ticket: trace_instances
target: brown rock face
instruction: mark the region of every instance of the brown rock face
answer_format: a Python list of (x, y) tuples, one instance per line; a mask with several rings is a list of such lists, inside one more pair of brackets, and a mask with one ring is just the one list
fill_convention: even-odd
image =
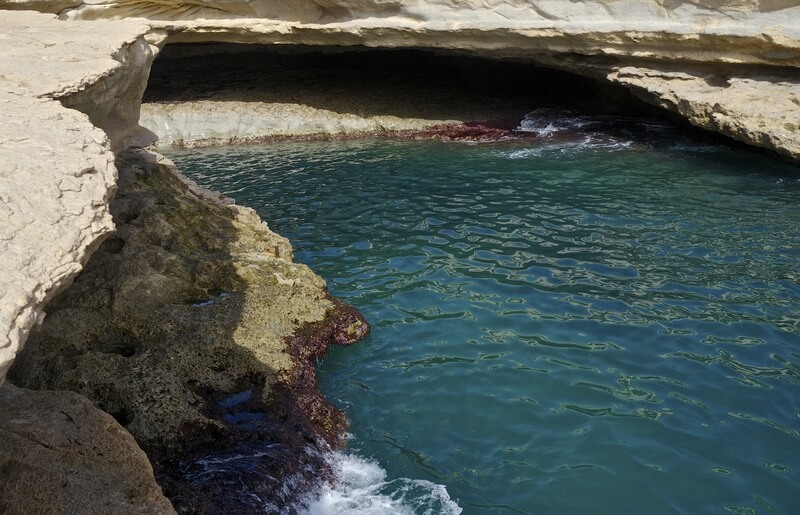
[(40, 392), (20, 389), (6, 382), (0, 389), (0, 490), (0, 512), (8, 515), (40, 513), (125, 514), (162, 514), (175, 513), (170, 503), (163, 495), (153, 476), (153, 472), (146, 455), (137, 445), (132, 436), (109, 415), (95, 408), (87, 398), (71, 392)]
[(33, 335), (9, 375), (16, 383), (29, 388), (71, 390), (83, 394), (125, 426), (149, 456), (160, 484), (179, 511), (208, 513), (261, 511), (272, 505), (283, 509), (316, 485), (327, 473), (325, 454), (346, 427), (345, 416), (324, 401), (316, 389), (313, 362), (330, 343), (351, 343), (370, 328), (358, 312), (330, 298), (323, 281), (306, 266), (292, 262), (289, 241), (270, 231), (252, 210), (236, 206), (217, 194), (203, 190), (181, 176), (167, 160), (142, 150), (123, 153), (116, 162), (120, 170), (119, 193), (110, 207), (118, 229), (94, 255), (74, 284), (48, 306), (48, 314), (40, 330)]

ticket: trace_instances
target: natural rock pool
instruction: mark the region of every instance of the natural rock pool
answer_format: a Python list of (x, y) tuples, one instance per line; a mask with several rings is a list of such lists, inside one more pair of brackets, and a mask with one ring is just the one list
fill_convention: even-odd
[(538, 110), (522, 123), (536, 139), (476, 145), (385, 140), (275, 143), (258, 146), (168, 151), (180, 169), (194, 180), (256, 209), (275, 231), (291, 239), (298, 257), (327, 280), (331, 291), (362, 311), (373, 325), (372, 335), (352, 348), (332, 348), (318, 369), (321, 390), (350, 416), (352, 438), (348, 455), (341, 455), (342, 483), (328, 488), (310, 510), (321, 513), (634, 513), (799, 513), (800, 504), (800, 175), (797, 169), (747, 151), (689, 140), (671, 126), (647, 120), (585, 117), (558, 110)]

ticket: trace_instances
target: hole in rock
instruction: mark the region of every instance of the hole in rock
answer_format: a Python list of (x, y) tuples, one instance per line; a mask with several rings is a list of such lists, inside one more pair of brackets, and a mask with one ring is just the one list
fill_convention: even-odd
[(135, 419), (135, 415), (128, 409), (123, 407), (123, 408), (112, 410), (106, 410), (121, 426), (125, 427), (129, 425)]
[(104, 346), (100, 351), (101, 352), (107, 354), (116, 354), (120, 355), (124, 357), (131, 357), (135, 355), (138, 350), (137, 345), (130, 343), (119, 342)]
[[(377, 120), (380, 129), (364, 129), (369, 134), (391, 134), (398, 126), (402, 132), (407, 125), (396, 120), (458, 120), (468, 125), (476, 122), (488, 128), (516, 130), (524, 116), (537, 108), (554, 107), (579, 110), (588, 114), (663, 115), (662, 111), (639, 100), (624, 88), (566, 72), (537, 65), (532, 60), (488, 58), (458, 53), (444, 53), (418, 49), (369, 49), (365, 47), (302, 46), (284, 45), (269, 46), (205, 43), (167, 45), (154, 62), (144, 100), (143, 125), (162, 125), (164, 129), (185, 135), (200, 128), (179, 125), (193, 123), (174, 115), (167, 123), (148, 118), (148, 112), (159, 112), (158, 104), (200, 101), (224, 102), (225, 107), (212, 116), (231, 116), (230, 125), (237, 125), (237, 117), (255, 117), (254, 109), (261, 109), (270, 127), (263, 139), (288, 136), (336, 136), (333, 125), (347, 125), (354, 117)], [(248, 134), (228, 134), (228, 141), (247, 141)], [(163, 143), (169, 144), (168, 138), (159, 133)]]
[(142, 347), (142, 343), (139, 340), (132, 332), (122, 329), (114, 328), (110, 328), (107, 333), (95, 336), (89, 343), (89, 348), (101, 353), (108, 354), (117, 354), (126, 358), (134, 356)]
[(105, 240), (103, 247), (107, 252), (114, 254), (121, 252), (125, 244), (124, 240), (120, 238), (112, 238)]
[(138, 218), (142, 209), (142, 207), (140, 203), (127, 198), (118, 197), (111, 203), (111, 211), (116, 223), (119, 224), (127, 224)]

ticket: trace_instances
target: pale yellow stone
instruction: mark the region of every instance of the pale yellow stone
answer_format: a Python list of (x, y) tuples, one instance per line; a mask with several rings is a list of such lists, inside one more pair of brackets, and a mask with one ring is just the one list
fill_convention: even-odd
[(708, 70), (699, 70), (688, 67), (689, 72), (647, 67), (624, 67), (609, 73), (609, 79), (629, 87), (646, 101), (662, 106), (683, 116), (694, 125), (723, 134), (736, 140), (755, 146), (772, 150), (781, 155), (795, 160), (800, 158), (800, 137), (794, 125), (800, 120), (800, 89), (797, 74), (778, 70), (752, 70), (748, 72), (733, 70), (726, 74), (725, 68), (718, 70), (721, 75), (709, 75)]
[[(143, 36), (149, 30), (146, 25), (128, 22), (67, 23), (45, 14), (0, 11), (0, 103), (3, 121), (0, 127), (0, 271), (0, 383), (35, 323), (42, 320), (44, 304), (70, 283), (105, 236), (114, 228), (107, 206), (116, 188), (117, 173), (112, 149), (122, 147), (137, 131), (138, 105), (145, 79), (141, 75), (153, 55)], [(76, 98), (83, 98), (83, 113), (63, 106)], [(131, 83), (131, 73), (138, 76), (138, 83)]]

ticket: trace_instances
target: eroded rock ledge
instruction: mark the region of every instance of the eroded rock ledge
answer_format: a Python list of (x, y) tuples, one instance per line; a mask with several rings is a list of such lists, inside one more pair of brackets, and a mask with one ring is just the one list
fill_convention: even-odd
[[(105, 236), (114, 229), (107, 205), (115, 192), (117, 175), (113, 152), (139, 137), (138, 107), (153, 53), (144, 36), (151, 30), (146, 25), (128, 22), (104, 22), (100, 24), (65, 24), (46, 14), (0, 12), (0, 104), (4, 118), (0, 130), (0, 265), (4, 273), (0, 282), (0, 400), (2, 444), (0, 456), (1, 513), (70, 512), (101, 513), (175, 513), (156, 482), (146, 456), (123, 427), (80, 395), (67, 392), (32, 392), (3, 383), (6, 373), (36, 322), (42, 322), (44, 305), (70, 284)], [(84, 112), (65, 107), (71, 101)]]
[[(286, 239), (271, 232), (251, 209), (242, 207), (183, 178), (168, 161), (147, 150), (127, 150), (118, 156), (119, 189), (111, 207), (116, 229), (93, 256), (74, 284), (48, 305), (48, 315), (39, 331), (34, 332), (8, 376), (15, 384), (39, 390), (69, 390), (83, 394), (127, 428), (150, 457), (158, 480), (177, 509), (214, 513), (288, 506), (316, 485), (327, 469), (325, 455), (329, 445), (336, 446), (347, 426), (345, 416), (323, 400), (316, 386), (314, 364), (330, 343), (349, 344), (363, 337), (370, 328), (360, 313), (328, 295), (324, 281), (304, 265), (292, 262), (292, 248)], [(224, 459), (229, 455), (239, 455), (244, 465)], [(208, 461), (227, 462), (206, 470)]]
[[(82, 397), (57, 394), (47, 397), (40, 414), (30, 401), (19, 408), (28, 410), (0, 426), (9, 442), (29, 439), (32, 434), (21, 422), (52, 419), (51, 412), (65, 413), (66, 423), (79, 421), (61, 453), (52, 454), (51, 468), (20, 461), (26, 449), (4, 449), (0, 459), (4, 484), (15, 491), (35, 469), (54, 477), (81, 469), (80, 481), (36, 486), (30, 502), (74, 511), (111, 512), (172, 512), (148, 466), (136, 479), (136, 486), (92, 476), (92, 456), (81, 449), (82, 441), (112, 453), (144, 455), (127, 435), (124, 425), (146, 450), (161, 484), (177, 508), (210, 512), (283, 506), (318, 484), (326, 469), (325, 448), (338, 444), (347, 422), (343, 415), (325, 402), (316, 388), (313, 364), (329, 343), (351, 343), (369, 331), (361, 315), (327, 295), (323, 281), (306, 267), (292, 263), (289, 242), (268, 230), (255, 213), (195, 187), (155, 154), (123, 148), (153, 142), (153, 135), (138, 126), (139, 104), (154, 54), (163, 38), (149, 26), (131, 22), (71, 23), (40, 14), (0, 12), (5, 37), (0, 77), (4, 88), (0, 96), (10, 121), (0, 135), (3, 164), (0, 186), (4, 280), (1, 291), (4, 340), (0, 346), (0, 380), (48, 305), (48, 317), (13, 370), (15, 383), (38, 389), (72, 390), (84, 394), (116, 419), (105, 416)], [(234, 471), (235, 480), (224, 482), (205, 474), (206, 457), (251, 452), (259, 464)], [(46, 398), (8, 385), (9, 402)], [(126, 477), (125, 466), (142, 467), (134, 460), (107, 467), (108, 476)], [(244, 482), (257, 494), (258, 506), (246, 504), (253, 496), (235, 496)], [(9, 497), (11, 512), (27, 510), (17, 497)], [(37, 434), (41, 443), (58, 435)], [(80, 417), (70, 406), (82, 404)], [(78, 278), (91, 253), (94, 257)]]
[[(427, 49), (503, 59), (522, 59), (622, 85), (644, 100), (679, 114), (694, 124), (771, 151), (795, 162), (800, 158), (800, 78), (800, 7), (792, 0), (696, 0), (689, 2), (606, 0), (457, 1), (341, 0), (193, 2), (94, 0), (4, 0), (2, 9), (35, 9), (59, 15), (0, 11), (3, 42), (0, 63), (0, 101), (5, 117), (0, 134), (0, 254), (4, 274), (0, 288), (0, 382), (34, 326), (42, 321), (45, 305), (67, 287), (114, 228), (108, 205), (117, 188), (115, 153), (130, 145), (150, 143), (153, 135), (138, 127), (139, 104), (153, 57), (164, 44), (201, 42)], [(169, 256), (170, 247), (188, 227), (157, 223), (144, 233), (163, 252), (149, 249), (145, 279), (120, 282), (131, 291), (95, 287), (89, 292), (78, 285), (70, 295), (80, 295), (85, 318), (53, 317), (87, 339), (60, 342), (61, 349), (46, 353), (48, 329), (31, 349), (29, 365), (20, 364), (18, 379), (37, 386), (70, 387), (92, 396), (149, 446), (158, 471), (180, 504), (185, 486), (175, 470), (186, 465), (160, 459), (177, 449), (202, 449), (203, 438), (219, 434), (232, 446), (252, 440), (234, 424), (239, 408), (262, 414), (268, 405), (291, 426), (296, 415), (303, 419), (298, 435), (337, 434), (342, 420), (320, 401), (303, 364), (328, 342), (342, 338), (355, 323), (346, 309), (334, 326), (313, 326), (310, 348), (288, 338), (277, 355), (256, 344), (244, 362), (230, 356), (242, 351), (241, 342), (253, 340), (260, 315), (245, 308), (250, 294), (256, 301), (283, 305), (298, 285), (315, 283), (296, 276), (279, 249), (262, 247), (271, 238), (253, 229), (259, 222), (242, 211), (228, 221), (251, 226), (254, 244), (266, 265), (244, 251), (226, 287), (194, 282), (204, 277), (202, 267), (179, 265), (180, 278), (161, 273), (184, 259)], [(190, 351), (174, 351), (183, 364), (174, 383), (155, 380), (144, 370), (163, 352), (154, 341), (171, 340), (172, 332), (196, 321), (192, 310), (221, 309), (219, 320), (236, 319), (236, 332), (219, 339), (213, 329), (193, 345), (218, 345), (227, 365), (238, 364), (234, 383)], [(133, 329), (119, 328), (100, 338), (96, 313), (112, 314), (139, 301), (133, 291), (150, 288), (156, 306), (170, 306), (176, 319), (131, 319)], [(102, 279), (104, 266), (125, 255), (124, 231), (104, 244), (105, 262), (99, 257), (94, 272)], [(333, 305), (317, 282), (312, 306), (299, 319), (314, 323)], [(273, 267), (276, 289), (269, 295), (247, 277), (262, 266)], [(158, 404), (177, 426), (164, 425), (146, 413), (149, 401)], [(135, 225), (134, 203), (117, 211), (122, 227)], [(60, 360), (75, 365), (58, 376), (41, 375), (42, 367), (54, 372)], [(294, 318), (273, 333), (287, 336), (297, 329)], [(187, 295), (183, 303), (166, 302), (162, 292)], [(109, 369), (132, 372), (126, 381), (109, 375)], [(178, 180), (178, 200), (193, 188)], [(153, 178), (167, 166), (151, 160)], [(144, 380), (154, 380), (151, 394), (140, 389)], [(214, 486), (199, 501), (213, 503)], [(210, 366), (214, 381), (199, 379)], [(287, 365), (263, 369), (269, 359)], [(54, 303), (53, 314), (73, 308)], [(161, 499), (145, 495), (167, 510)], [(138, 18), (113, 21), (98, 18)]]
[[(34, 324), (43, 316), (42, 307), (75, 277), (104, 236), (114, 229), (107, 206), (115, 190), (116, 175), (113, 152), (137, 137), (139, 105), (153, 53), (144, 36), (151, 30), (147, 25), (132, 22), (62, 23), (45, 14), (0, 12), (3, 39), (0, 63), (0, 104), (4, 116), (0, 129), (0, 257), (3, 273), (0, 295), (0, 384)], [(84, 113), (65, 107), (62, 103), (82, 106)]]
[[(566, 2), (551, 0), (465, 2), (452, 0), (405, 2), (394, 0), (309, 0), (298, 2), (256, 0), (219, 3), (205, 2), (177, 3), (100, 0), (61, 6), (58, 12), (65, 19), (144, 17), (166, 33), (168, 43), (224, 42), (257, 45), (296, 45), (350, 48), (413, 48), (441, 52), (457, 52), (486, 58), (524, 60), (626, 87), (644, 101), (677, 114), (696, 126), (769, 151), (793, 163), (800, 161), (800, 78), (800, 5), (789, 0), (697, 0), (689, 2), (622, 0), (587, 0)], [(222, 113), (233, 114), (243, 121), (232, 139), (243, 141), (295, 133), (339, 134), (421, 129), (440, 123), (475, 121), (463, 118), (456, 120), (374, 117), (331, 115), (299, 101), (274, 105), (238, 106), (209, 99), (190, 105), (166, 105), (145, 110), (150, 126), (166, 137), (165, 122), (183, 129), (194, 127), (219, 128)], [(182, 139), (185, 144), (209, 138), (202, 135)], [(292, 123), (275, 124), (273, 114)]]

